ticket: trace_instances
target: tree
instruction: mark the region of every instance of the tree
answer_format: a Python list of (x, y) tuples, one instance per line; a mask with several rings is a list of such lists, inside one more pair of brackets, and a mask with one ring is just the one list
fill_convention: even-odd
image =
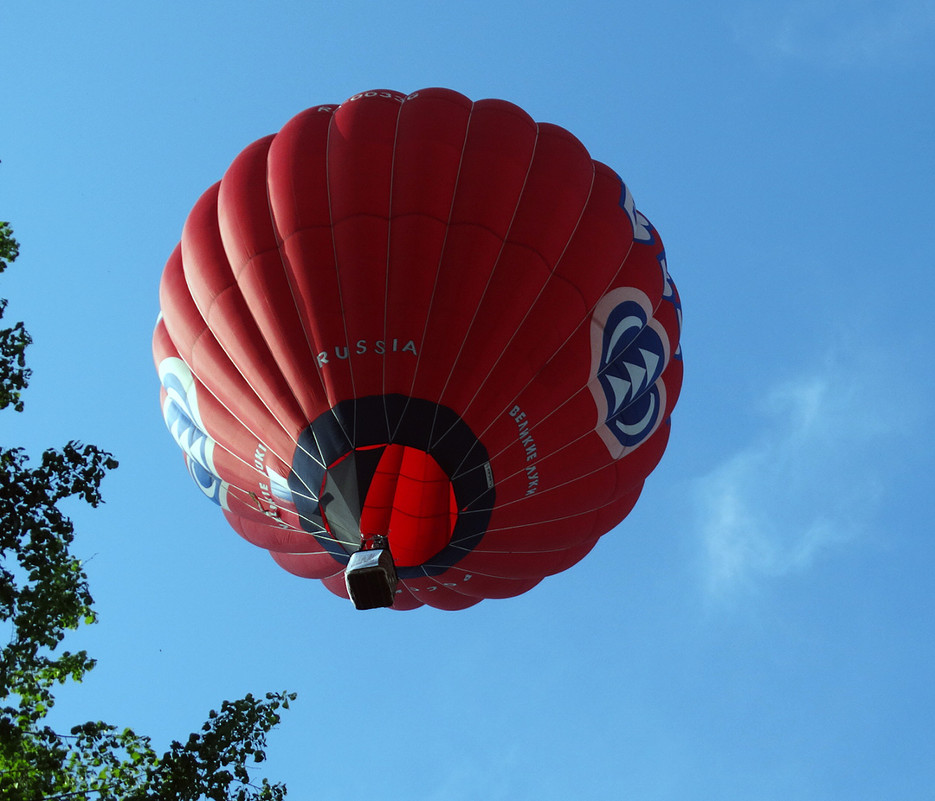
[[(10, 632), (10, 642), (0, 650), (0, 797), (8, 801), (39, 801), (45, 799), (142, 801), (148, 799), (271, 801), (285, 797), (285, 786), (264, 780), (254, 784), (250, 771), (265, 759), (266, 734), (280, 721), (279, 711), (295, 697), (292, 693), (268, 693), (262, 700), (249, 695), (235, 702), (224, 701), (199, 730), (158, 756), (148, 737), (98, 721), (74, 726), (67, 735), (57, 732), (44, 721), (54, 703), (54, 688), (67, 681), (80, 681), (96, 662), (84, 651), (59, 650), (67, 631), (96, 622), (87, 577), (80, 560), (70, 552), (74, 536), (72, 522), (57, 508), (63, 499), (77, 496), (94, 507), (102, 502), (100, 484), (106, 472), (118, 466), (112, 455), (94, 446), (72, 441), (58, 449), (45, 450), (38, 465), (31, 467), (23, 449), (0, 447), (0, 619)], [(31, 376), (24, 357), (30, 338), (22, 323), (0, 330), (0, 409), (23, 410), (22, 394)], [(0, 273), (17, 258), (19, 249), (8, 222), (0, 222)], [(8, 302), (0, 298), (0, 319)]]
[[(26, 386), (30, 372), (25, 365), (25, 348), (31, 341), (21, 321), (11, 328), (0, 330), (0, 411), (11, 405), (18, 411), (22, 411), (23, 405), (20, 399), (20, 393)], [(13, 238), (9, 223), (0, 221), (0, 274), (4, 271), (10, 263), (16, 259), (19, 249), (17, 241)], [(6, 299), (0, 298), (0, 320), (8, 303)]]

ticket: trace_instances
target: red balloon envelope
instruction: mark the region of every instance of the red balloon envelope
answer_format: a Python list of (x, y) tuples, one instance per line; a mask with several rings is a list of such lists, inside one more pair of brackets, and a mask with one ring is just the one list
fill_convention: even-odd
[(583, 559), (599, 537), (625, 518), (665, 448), (682, 377), (679, 297), (667, 271), (662, 242), (619, 177), (563, 128), (534, 121), (517, 106), (498, 100), (473, 101), (447, 89), (429, 89), (409, 94), (375, 90), (299, 113), (277, 133), (249, 145), (195, 205), (162, 277), (154, 353), (162, 385), (163, 414), (196, 482), (238, 533), (295, 575), (320, 579), (332, 592), (347, 597), (343, 570), (364, 536), (385, 535), (399, 575), (393, 608), (465, 608), (485, 598), (514, 596)]

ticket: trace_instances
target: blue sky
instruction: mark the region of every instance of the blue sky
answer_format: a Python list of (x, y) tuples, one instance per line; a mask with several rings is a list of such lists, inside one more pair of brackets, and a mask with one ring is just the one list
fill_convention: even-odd
[[(281, 688), (300, 693), (271, 742), (268, 776), (288, 782), (291, 798), (405, 797), (433, 801), (592, 798), (743, 801), (935, 798), (933, 540), (931, 315), (935, 150), (935, 4), (929, 0), (728, 0), (723, 3), (369, 3), (6, 3), (0, 14), (4, 100), (0, 138), (0, 218), (12, 221), (23, 252), (0, 286), (11, 320), (24, 319), (36, 342), (28, 352), (34, 375), (24, 415), (4, 414), (2, 442), (40, 450), (76, 437), (112, 449), (122, 466), (105, 480), (105, 507), (73, 510), (101, 622), (71, 639), (100, 659), (84, 686), (62, 691), (57, 712), (63, 723), (98, 717), (153, 735), (157, 747), (194, 729), (221, 699)], [(564, 125), (625, 178), (642, 210), (660, 230), (684, 307), (685, 382), (668, 450), (635, 511), (580, 564), (517, 599), (487, 602), (463, 612), (358, 613), (315, 583), (293, 578), (235, 535), (192, 485), (161, 418), (150, 346), (159, 277), (190, 207), (246, 144), (279, 128), (299, 110), (377, 87), (409, 91), (436, 85), (515, 101), (538, 119)]]

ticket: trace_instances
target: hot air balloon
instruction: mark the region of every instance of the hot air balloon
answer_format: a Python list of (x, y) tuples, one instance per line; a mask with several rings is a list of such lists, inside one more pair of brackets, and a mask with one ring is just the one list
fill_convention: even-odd
[(682, 378), (679, 301), (658, 232), (636, 208), (628, 187), (564, 128), (535, 121), (517, 106), (499, 99), (473, 101), (451, 90), (431, 88), (409, 94), (377, 89), (299, 113), (278, 132), (250, 144), (193, 207), (162, 276), (154, 347), (164, 418), (198, 487), (222, 512), (236, 532), (294, 575), (315, 579), (359, 607), (463, 609), (484, 599), (513, 597), (575, 564), (630, 511), (665, 449)]

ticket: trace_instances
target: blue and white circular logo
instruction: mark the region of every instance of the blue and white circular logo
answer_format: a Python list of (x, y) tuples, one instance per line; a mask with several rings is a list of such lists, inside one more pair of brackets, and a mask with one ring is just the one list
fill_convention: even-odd
[(668, 361), (668, 338), (660, 323), (654, 319), (648, 297), (638, 290), (631, 288), (618, 288), (605, 295), (596, 307), (591, 326), (592, 366), (589, 386), (598, 409), (597, 431), (604, 441), (614, 459), (619, 458), (646, 440), (658, 427), (666, 407), (665, 388), (660, 376)]
[(635, 241), (645, 244), (650, 244), (654, 242), (653, 227), (647, 218), (636, 208), (633, 196), (626, 184), (618, 175), (621, 185), (621, 193), (619, 204), (629, 217)]
[(166, 393), (163, 409), (164, 420), (169, 431), (184, 454), (189, 473), (202, 492), (215, 503), (227, 509), (227, 496), (229, 485), (218, 476), (214, 461), (216, 442), (206, 431), (198, 408), (197, 387), (190, 369), (180, 358), (168, 357), (159, 364), (159, 376)]
[[(678, 331), (681, 332), (682, 326), (682, 306), (673, 281), (668, 271), (665, 253), (663, 250), (657, 257), (664, 275), (665, 281), (665, 286), (662, 300), (669, 303), (675, 308), (678, 322)], [(677, 359), (682, 359), (680, 342), (672, 356)]]

